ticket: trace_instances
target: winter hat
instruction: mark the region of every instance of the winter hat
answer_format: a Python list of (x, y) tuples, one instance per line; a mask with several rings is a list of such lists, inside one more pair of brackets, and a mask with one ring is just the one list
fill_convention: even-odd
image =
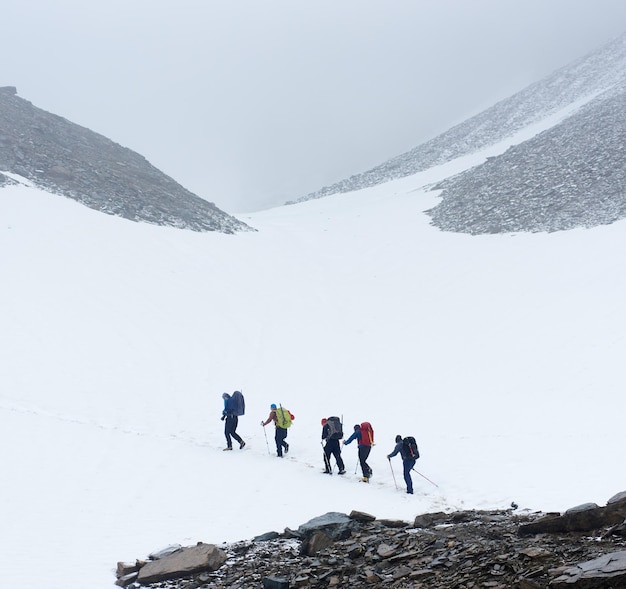
[(354, 430), (361, 429), (361, 426), (359, 424), (355, 424), (357, 425), (354, 425)]
[(271, 404), (270, 408), (272, 409), (276, 409), (277, 408), (276, 404)]
[(403, 436), (397, 435), (395, 439), (396, 444), (397, 443), (401, 442), (403, 438), (401, 437)]
[(321, 423), (321, 425), (325, 425), (327, 423), (327, 419), (326, 418), (322, 418)]
[(222, 398), (225, 399), (229, 397), (228, 393), (225, 392), (222, 394)]

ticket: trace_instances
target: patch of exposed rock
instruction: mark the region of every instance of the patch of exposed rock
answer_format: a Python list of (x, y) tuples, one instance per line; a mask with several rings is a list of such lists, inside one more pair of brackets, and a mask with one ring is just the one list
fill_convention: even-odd
[[(93, 209), (135, 221), (199, 231), (216, 231), (226, 233), (251, 230), (247, 225), (222, 211), (213, 204), (192, 193), (149, 163), (144, 157), (88, 129), (36, 107), (18, 96), (14, 87), (0, 87), (0, 172), (10, 172), (26, 178), (42, 189), (74, 199)], [(0, 175), (0, 187), (8, 181), (6, 176)]]
[[(149, 586), (162, 589), (219, 589), (223, 588), (254, 589), (285, 589), (291, 587), (347, 587), (354, 589), (369, 587), (412, 588), (506, 589), (566, 588), (611, 588), (626, 587), (626, 492), (614, 496), (604, 507), (586, 503), (562, 514), (518, 513), (513, 510), (419, 514), (412, 523), (399, 520), (380, 520), (371, 515), (355, 511), (350, 514), (329, 513), (305, 523), (296, 530), (287, 529), (282, 533), (270, 532), (253, 540), (222, 545), (223, 561), (217, 568), (207, 568), (192, 574), (180, 574), (175, 581), (171, 575), (158, 579), (150, 576)], [(142, 571), (148, 564), (139, 561), (130, 564), (118, 563), (118, 585), (140, 588)], [(164, 553), (182, 551), (176, 546)], [(152, 555), (148, 563), (161, 557)]]
[(552, 74), (428, 141), (365, 172), (355, 175), (302, 197), (297, 202), (324, 197), (332, 194), (354, 191), (402, 178), (475, 152), (513, 136), (516, 132), (542, 120), (566, 107), (599, 93), (609, 93), (626, 82), (626, 33), (612, 42), (556, 71)]
[(475, 234), (528, 231), (532, 232), (566, 230), (578, 227), (588, 228), (611, 223), (626, 218), (626, 94), (625, 83), (620, 92), (613, 91), (595, 99), (561, 123), (475, 168), (443, 182), (434, 188), (442, 188), (442, 202), (429, 211), (433, 224), (443, 230)]
[[(511, 148), (503, 154), (489, 158), (486, 163), (441, 183), (441, 203), (428, 211), (434, 225), (442, 230), (473, 234), (553, 231), (594, 227), (626, 218), (626, 38), (624, 34), (612, 42), (419, 146), (372, 169), (305, 196), (301, 201), (365, 188), (417, 173), (508, 140), (516, 143), (515, 134), (533, 124), (551, 125), (550, 129)], [(550, 117), (567, 111), (575, 113), (555, 123)]]

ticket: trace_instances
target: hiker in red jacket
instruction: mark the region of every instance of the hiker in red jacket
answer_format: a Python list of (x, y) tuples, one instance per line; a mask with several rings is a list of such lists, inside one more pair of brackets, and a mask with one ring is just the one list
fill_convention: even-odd
[(369, 482), (369, 480), (372, 476), (373, 472), (369, 465), (366, 462), (374, 442), (373, 430), (368, 422), (364, 422), (363, 424), (356, 424), (354, 427), (354, 432), (348, 439), (343, 442), (344, 445), (350, 444), (353, 440), (357, 439), (358, 449), (358, 456), (362, 471), (363, 482)]

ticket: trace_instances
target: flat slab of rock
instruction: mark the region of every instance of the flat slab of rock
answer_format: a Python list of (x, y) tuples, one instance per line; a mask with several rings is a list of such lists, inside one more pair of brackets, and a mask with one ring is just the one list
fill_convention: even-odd
[(593, 503), (585, 504), (569, 510), (564, 514), (550, 514), (529, 524), (521, 525), (519, 529), (519, 534), (524, 535), (548, 533), (586, 532), (622, 523), (626, 515), (626, 497), (616, 497), (604, 507), (599, 507)]
[(196, 546), (184, 548), (158, 560), (148, 562), (140, 570), (136, 581), (142, 584), (147, 584), (184, 577), (196, 573), (217, 570), (227, 559), (226, 553), (215, 545), (200, 543)]
[(428, 528), (447, 520), (447, 515), (443, 512), (436, 512), (434, 513), (423, 514), (416, 516), (413, 526), (416, 528)]
[(565, 570), (561, 575), (549, 584), (553, 587), (576, 587), (588, 589), (599, 587), (622, 587), (626, 586), (626, 551), (620, 551), (604, 555), (598, 558), (584, 562)]
[(352, 521), (349, 516), (344, 513), (336, 512), (329, 512), (321, 516), (316, 517), (299, 526), (298, 531), (303, 534), (313, 531), (326, 528), (350, 523)]
[(363, 522), (375, 521), (377, 517), (362, 511), (353, 510), (349, 515), (349, 518), (355, 520)]
[(255, 542), (265, 542), (269, 541), (274, 540), (280, 537), (279, 533), (275, 531), (271, 531), (257, 536), (253, 538), (254, 543)]
[(323, 531), (334, 541), (345, 539), (351, 535), (351, 530), (358, 526), (358, 521), (343, 513), (337, 512), (330, 512), (321, 516), (314, 518), (298, 527), (298, 532), (305, 540), (309, 538), (318, 531)]

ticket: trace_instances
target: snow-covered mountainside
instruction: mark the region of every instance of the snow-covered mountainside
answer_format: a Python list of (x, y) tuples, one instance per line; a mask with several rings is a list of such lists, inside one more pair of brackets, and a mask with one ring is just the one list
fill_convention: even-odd
[[(306, 196), (302, 201), (337, 193), (353, 191), (410, 175), (511, 139), (511, 143), (528, 142), (500, 159), (496, 157), (479, 172), (468, 172), (463, 180), (446, 184), (441, 206), (432, 211), (434, 223), (444, 229), (474, 233), (519, 230), (551, 230), (610, 222), (623, 216), (620, 211), (626, 207), (624, 191), (624, 146), (620, 139), (623, 134), (624, 118), (623, 99), (626, 86), (626, 34), (597, 51), (557, 71), (550, 76), (421, 145), (372, 169)], [(551, 116), (553, 129), (539, 138), (531, 140), (513, 137), (533, 125), (547, 121)], [(560, 212), (552, 222), (518, 208), (522, 202), (527, 207), (545, 209), (573, 209), (578, 212)], [(554, 115), (568, 111), (573, 120), (567, 121)], [(496, 220), (519, 216), (515, 223)], [(580, 215), (591, 203), (594, 210), (589, 214)], [(544, 200), (551, 195), (558, 195), (558, 200)], [(474, 193), (477, 183), (481, 188), (480, 194)], [(475, 200), (488, 204), (479, 207)]]
[(0, 92), (0, 187), (9, 181), (1, 172), (18, 174), (43, 189), (72, 198), (93, 209), (135, 221), (201, 231), (215, 231), (230, 233), (250, 229), (244, 223), (225, 213), (211, 203), (192, 193), (149, 163), (144, 157), (92, 131), (34, 106), (29, 102), (17, 96), (15, 87), (1, 87)]
[[(359, 511), (412, 522), (418, 514), (473, 509), (507, 509), (514, 500), (522, 510), (560, 511), (591, 501), (599, 505), (624, 488), (623, 359), (626, 353), (626, 275), (618, 272), (626, 245), (626, 221), (589, 230), (473, 236), (437, 230), (422, 212), (437, 203), (436, 193), (421, 189), (447, 177), (433, 170), (359, 192), (249, 214), (256, 231), (232, 236), (216, 232), (181, 231), (104, 215), (66, 198), (17, 184), (0, 190), (0, 307), (4, 310), (0, 335), (0, 441), (4, 476), (0, 488), (2, 587), (25, 589), (112, 589), (116, 561), (142, 557), (168, 544), (227, 543), (297, 526), (323, 513)], [(343, 448), (346, 476), (323, 475), (320, 418), (342, 415), (346, 434), (365, 419), (374, 425), (376, 445), (367, 460), (374, 473), (370, 484), (361, 483), (356, 443)], [(223, 391), (244, 391), (247, 409), (238, 426), (246, 448), (224, 453)], [(399, 457), (387, 460), (397, 434), (416, 436), (421, 456), (416, 469), (438, 486), (414, 473), (415, 495), (406, 494)], [(289, 456), (276, 457), (273, 426), (262, 427), (272, 403), (281, 403), (297, 416), (288, 436)]]

